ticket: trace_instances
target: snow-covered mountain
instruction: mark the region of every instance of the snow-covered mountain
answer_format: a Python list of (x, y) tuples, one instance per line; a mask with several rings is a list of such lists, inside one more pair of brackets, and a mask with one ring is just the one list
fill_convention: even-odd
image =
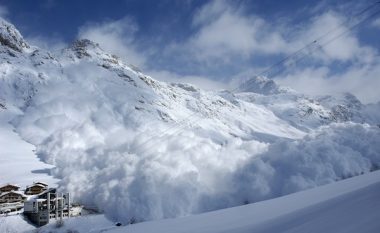
[(17, 107), (23, 114), (15, 116), (11, 123), (22, 138), (36, 146), (36, 153), (44, 162), (54, 165), (53, 175), (60, 179), (59, 188), (72, 192), (75, 199), (88, 205), (96, 206), (112, 219), (127, 222), (132, 218), (139, 221), (181, 216), (213, 210), (271, 198), (332, 182), (377, 169), (380, 165), (380, 131), (378, 125), (380, 121), (379, 104), (364, 105), (354, 96), (347, 93), (340, 96), (310, 97), (283, 87), (264, 77), (254, 77), (246, 80), (236, 92), (226, 91), (205, 91), (189, 84), (160, 82), (146, 75), (133, 66), (106, 52), (95, 43), (88, 40), (79, 40), (59, 53), (52, 53), (28, 44), (13, 25), (0, 20), (0, 113)]

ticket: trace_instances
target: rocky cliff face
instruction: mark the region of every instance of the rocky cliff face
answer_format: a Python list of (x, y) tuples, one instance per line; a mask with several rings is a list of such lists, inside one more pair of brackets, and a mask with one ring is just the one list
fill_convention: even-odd
[(20, 52), (24, 51), (26, 49), (31, 48), (30, 47), (23, 38), (19, 32), (13, 25), (9, 23), (4, 20), (0, 19), (0, 44), (4, 47), (15, 51)]

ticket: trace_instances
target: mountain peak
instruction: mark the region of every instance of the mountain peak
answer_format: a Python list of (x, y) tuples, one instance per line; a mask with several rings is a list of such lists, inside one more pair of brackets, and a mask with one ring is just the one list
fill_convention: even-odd
[(239, 87), (239, 91), (244, 92), (252, 92), (264, 95), (269, 95), (283, 93), (288, 92), (290, 89), (289, 90), (285, 88), (280, 86), (274, 81), (273, 80), (263, 76), (254, 76), (252, 77), (247, 79), (241, 83)]
[(100, 48), (98, 43), (92, 41), (88, 39), (78, 39), (73, 42), (71, 47), (74, 48)]
[(69, 48), (69, 50), (72, 50), (78, 58), (89, 57), (91, 57), (90, 52), (88, 51), (93, 50), (98, 51), (96, 50), (104, 51), (100, 48), (99, 44), (88, 39), (77, 39), (79, 40), (75, 40)]
[(28, 48), (30, 47), (27, 43), (23, 38), (21, 34), (16, 28), (16, 27), (5, 20), (1, 18), (0, 19), (0, 44), (13, 50), (20, 52), (22, 52), (24, 48)]

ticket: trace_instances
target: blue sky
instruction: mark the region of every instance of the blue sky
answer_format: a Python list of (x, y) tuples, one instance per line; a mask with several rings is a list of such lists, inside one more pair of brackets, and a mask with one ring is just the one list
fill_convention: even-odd
[[(380, 62), (379, 58), (380, 40), (380, 23), (379, 14), (373, 16), (353, 30), (347, 30), (354, 24), (380, 10), (380, 4), (376, 4), (364, 13), (357, 15), (361, 11), (375, 2), (367, 0), (359, 1), (306, 1), (296, 0), (290, 1), (260, 0), (255, 1), (241, 0), (230, 1), (172, 0), (155, 1), (141, 0), (98, 1), (50, 0), (31, 1), (25, 0), (0, 0), (0, 14), (16, 26), (30, 43), (49, 49), (58, 49), (66, 46), (77, 38), (88, 38), (97, 42), (107, 51), (116, 54), (128, 62), (136, 65), (155, 78), (167, 81), (186, 81), (208, 89), (229, 88), (238, 80), (244, 79), (261, 72), (267, 67), (298, 50), (322, 35), (326, 35), (313, 47), (303, 51), (299, 56), (289, 60), (284, 66), (277, 67), (268, 75), (280, 83), (309, 94), (328, 94), (347, 91), (354, 93), (364, 102), (373, 102), (380, 101), (380, 97), (376, 87), (380, 86)], [(295, 62), (299, 57), (303, 57), (300, 61)], [(346, 31), (344, 35), (338, 36)]]

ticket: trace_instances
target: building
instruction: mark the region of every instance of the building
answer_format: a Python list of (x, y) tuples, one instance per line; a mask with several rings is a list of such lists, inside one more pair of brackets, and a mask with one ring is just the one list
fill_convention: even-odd
[(23, 202), (25, 201), (27, 197), (22, 192), (18, 191), (11, 191), (9, 192), (4, 192), (0, 194), (0, 203), (10, 203), (19, 202)]
[(51, 199), (55, 198), (57, 194), (57, 192), (56, 188), (49, 188), (39, 194), (37, 196), (38, 199), (47, 199), (48, 197), (48, 192), (49, 194)]
[(1, 186), (0, 187), (0, 193), (8, 192), (13, 191), (19, 191), (20, 187), (20, 186), (13, 184), (6, 184)]
[(49, 223), (50, 219), (54, 218), (56, 219), (60, 218), (71, 217), (81, 215), (81, 207), (73, 207), (70, 202), (70, 197), (69, 193), (65, 194), (60, 194), (55, 191), (57, 190), (52, 188), (45, 191), (33, 198), (24, 203), (24, 213), (29, 219), (32, 222), (38, 226), (41, 226)]
[(34, 183), (31, 185), (26, 187), (25, 194), (28, 195), (36, 195), (41, 193), (47, 190), (48, 188), (47, 184), (40, 182), (36, 182), (38, 183)]

